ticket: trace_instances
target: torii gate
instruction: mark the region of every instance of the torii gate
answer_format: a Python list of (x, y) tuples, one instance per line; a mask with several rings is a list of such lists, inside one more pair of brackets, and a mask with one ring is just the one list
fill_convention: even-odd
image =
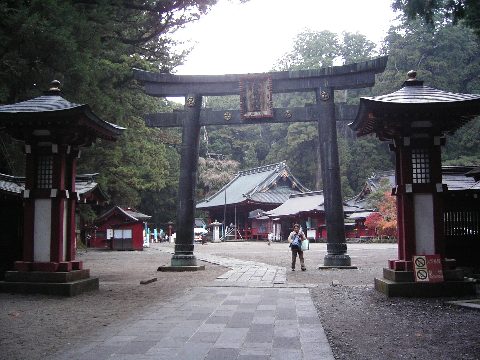
[[(336, 121), (354, 119), (357, 111), (357, 106), (334, 105), (334, 90), (339, 90), (370, 87), (374, 85), (376, 74), (384, 71), (387, 61), (387, 56), (361, 63), (311, 70), (275, 72), (255, 74), (217, 75), (175, 75), (150, 72), (134, 69), (134, 77), (143, 83), (147, 94), (158, 97), (185, 97), (185, 110), (180, 112), (152, 114), (146, 116), (146, 124), (151, 127), (182, 127), (181, 163), (176, 218), (176, 232), (175, 251), (171, 261), (172, 270), (185, 270), (198, 268), (194, 253), (194, 227), (195, 199), (200, 127), (207, 125), (232, 125), (301, 122), (318, 122), (318, 128), (323, 187), (325, 199), (327, 238), (327, 253), (324, 259), (324, 267), (350, 267), (352, 263), (347, 251), (344, 227), (344, 217), (341, 188), (336, 129)], [(314, 92), (316, 96), (316, 103), (302, 108), (273, 108), (272, 93), (287, 93), (289, 92)], [(223, 96), (226, 95), (240, 95), (241, 110), (214, 111), (207, 109), (201, 109), (202, 96)]]

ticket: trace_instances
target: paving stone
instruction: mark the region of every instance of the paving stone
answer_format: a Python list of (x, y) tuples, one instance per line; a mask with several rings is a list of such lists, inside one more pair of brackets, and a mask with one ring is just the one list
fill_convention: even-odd
[(215, 343), (219, 337), (220, 336), (220, 332), (215, 332), (197, 331), (188, 341), (188, 343)]
[(299, 337), (286, 337), (274, 336), (273, 341), (273, 348), (276, 349), (301, 349), (301, 345)]
[(232, 269), (219, 277), (208, 287), (196, 288), (186, 294), (164, 303), (152, 304), (148, 311), (125, 323), (110, 326), (91, 340), (82, 340), (78, 347), (67, 352), (52, 360), (101, 360), (106, 359), (127, 360), (148, 360), (175, 359), (186, 360), (271, 359), (284, 360), (297, 359), (334, 360), (329, 344), (310, 295), (309, 288), (315, 284), (287, 284), (286, 279), (286, 268), (248, 261), (209, 256), (209, 262), (221, 265)]
[[(302, 353), (300, 349), (287, 349), (275, 348), (273, 351), (271, 356), (271, 360), (302, 360)], [(324, 360), (320, 358), (319, 358), (316, 360)]]
[(240, 348), (242, 345), (249, 330), (249, 328), (226, 328), (221, 334), (214, 345), (214, 347), (219, 348)]
[(176, 359), (187, 360), (204, 360), (207, 355), (212, 348), (211, 344), (199, 343), (193, 343), (187, 342), (184, 347), (177, 352), (175, 356)]
[(145, 354), (151, 348), (156, 345), (156, 342), (152, 341), (129, 341), (123, 343), (117, 347), (116, 353), (121, 354)]
[(222, 360), (237, 359), (237, 358), (239, 354), (239, 350), (238, 349), (228, 348), (214, 348), (209, 351), (209, 352), (206, 357), (205, 360)]

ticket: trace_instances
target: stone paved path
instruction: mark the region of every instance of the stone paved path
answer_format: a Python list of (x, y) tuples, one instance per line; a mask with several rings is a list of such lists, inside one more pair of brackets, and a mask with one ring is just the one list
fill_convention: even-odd
[(101, 335), (84, 341), (54, 359), (59, 360), (101, 360), (105, 359), (134, 360), (172, 359), (193, 360), (223, 360), (236, 359), (241, 360), (266, 359), (275, 360), (292, 359), (333, 360), (334, 358), (312, 300), (307, 286), (289, 286), (286, 280), (286, 269), (261, 263), (207, 255), (196, 255), (198, 259), (230, 268), (230, 270), (215, 280), (212, 286), (195, 288), (186, 294), (168, 303), (160, 303), (152, 305), (147, 312), (120, 325), (107, 327)]

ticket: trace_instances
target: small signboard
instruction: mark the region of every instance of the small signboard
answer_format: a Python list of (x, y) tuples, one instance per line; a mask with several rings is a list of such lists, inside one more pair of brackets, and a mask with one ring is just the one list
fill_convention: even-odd
[(421, 255), (419, 256), (414, 256), (413, 258), (415, 278), (415, 282), (442, 282), (444, 281), (442, 265), (440, 255)]

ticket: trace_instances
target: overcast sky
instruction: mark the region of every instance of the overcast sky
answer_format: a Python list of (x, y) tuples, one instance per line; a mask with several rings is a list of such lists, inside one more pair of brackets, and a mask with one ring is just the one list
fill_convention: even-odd
[(268, 72), (279, 58), (292, 49), (292, 42), (296, 35), (306, 29), (318, 31), (327, 30), (340, 34), (344, 31), (351, 32), (360, 32), (376, 43), (381, 42), (395, 16), (390, 6), (392, 0), (251, 0), (244, 4), (236, 4), (223, 0), (219, 0), (208, 15), (175, 34), (177, 39), (190, 41), (195, 47), (184, 65), (176, 69), (178, 74), (234, 74)]

